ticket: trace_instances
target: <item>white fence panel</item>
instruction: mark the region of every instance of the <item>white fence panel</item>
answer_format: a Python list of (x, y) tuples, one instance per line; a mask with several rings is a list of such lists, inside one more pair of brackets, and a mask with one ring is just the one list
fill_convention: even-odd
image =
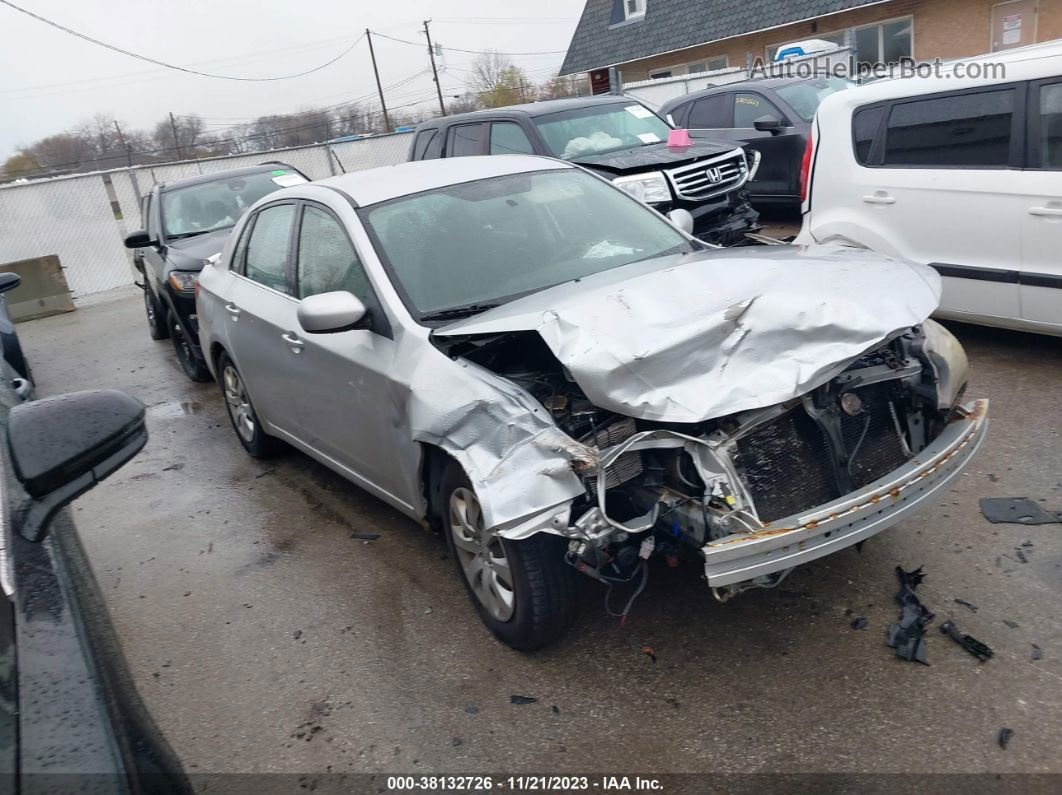
[(669, 100), (716, 85), (723, 85), (744, 80), (747, 76), (744, 67), (707, 72), (623, 84), (623, 93), (633, 97), (656, 109)]
[(67, 281), (74, 298), (131, 284), (135, 274), (121, 237), (121, 229), (117, 222), (101, 174), (80, 176), (0, 187), (0, 263), (57, 254), (64, 269)]
[(413, 138), (412, 133), (395, 133), (395, 134), (376, 136), (359, 140), (330, 144), (344, 172), (351, 172), (381, 166), (392, 165), (407, 161)]

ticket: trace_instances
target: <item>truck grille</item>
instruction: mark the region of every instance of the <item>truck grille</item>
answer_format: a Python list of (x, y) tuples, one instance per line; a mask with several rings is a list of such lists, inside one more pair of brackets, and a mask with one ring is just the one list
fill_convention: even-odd
[(743, 150), (737, 149), (729, 153), (670, 170), (665, 171), (678, 197), (690, 200), (703, 200), (727, 193), (737, 188), (747, 180), (748, 168)]

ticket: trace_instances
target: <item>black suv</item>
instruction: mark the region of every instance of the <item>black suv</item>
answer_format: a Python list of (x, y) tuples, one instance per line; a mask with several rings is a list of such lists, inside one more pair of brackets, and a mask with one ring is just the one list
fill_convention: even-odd
[(246, 210), (260, 198), (284, 187), (309, 180), (293, 166), (280, 163), (265, 163), (260, 165), (229, 170), (157, 185), (142, 200), (141, 211), (144, 228), (125, 237), (125, 246), (134, 249), (134, 264), (143, 276), (144, 303), (151, 337), (156, 340), (171, 338), (183, 370), (193, 381), (205, 381), (211, 378), (199, 346), (195, 302), (195, 289), (199, 273), (208, 258), (221, 252), (231, 229)]
[(686, 209), (694, 218), (693, 234), (707, 242), (728, 245), (746, 242), (745, 233), (758, 230), (758, 215), (747, 202), (746, 183), (754, 176), (758, 163), (758, 152), (750, 161), (740, 143), (699, 139), (689, 146), (668, 146), (671, 125), (633, 98), (612, 95), (552, 100), (436, 118), (417, 127), (409, 159), (413, 160), (474, 155), (533, 154), (563, 159), (582, 166), (612, 181), (615, 185), (664, 214), (676, 209)]

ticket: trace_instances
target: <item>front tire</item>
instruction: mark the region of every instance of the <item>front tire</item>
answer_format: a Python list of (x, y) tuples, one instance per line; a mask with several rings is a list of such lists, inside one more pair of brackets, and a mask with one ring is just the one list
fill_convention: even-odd
[(169, 320), (169, 336), (171, 337), (178, 360), (184, 372), (194, 382), (204, 382), (210, 380), (210, 373), (204, 362), (196, 355), (191, 342), (186, 332), (180, 323), (175, 313), (170, 313)]
[(456, 462), (450, 462), (443, 474), (441, 486), (443, 526), (449, 548), (465, 587), (481, 620), (503, 642), (517, 650), (532, 651), (556, 641), (569, 629), (575, 618), (574, 572), (564, 559), (567, 539), (544, 532), (516, 541), (503, 538), (485, 527), (478, 499), (466, 475)]
[(246, 451), (254, 458), (266, 458), (275, 450), (276, 440), (265, 433), (262, 429), (241, 376), (235, 365), (226, 353), (222, 353), (218, 362), (219, 383), (229, 418), (238, 439)]
[(145, 286), (143, 290), (144, 296), (145, 312), (148, 324), (150, 337), (154, 340), (162, 340), (169, 337), (169, 329), (163, 309), (159, 302), (152, 293), (149, 287)]

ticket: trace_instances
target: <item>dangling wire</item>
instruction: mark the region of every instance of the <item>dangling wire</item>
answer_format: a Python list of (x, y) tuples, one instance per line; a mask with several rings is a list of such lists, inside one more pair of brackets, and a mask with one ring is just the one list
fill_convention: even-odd
[[(612, 587), (612, 582), (608, 579), (602, 578), (606, 586), (605, 601), (605, 610), (609, 615), (620, 619), (620, 627), (624, 626), (626, 618), (637, 597), (641, 594), (646, 586), (648, 577), (648, 562), (644, 560), (641, 563), (641, 579), (639, 584), (628, 600), (621, 613), (616, 613), (611, 609), (610, 602)], [(633, 580), (633, 575), (627, 581)]]

